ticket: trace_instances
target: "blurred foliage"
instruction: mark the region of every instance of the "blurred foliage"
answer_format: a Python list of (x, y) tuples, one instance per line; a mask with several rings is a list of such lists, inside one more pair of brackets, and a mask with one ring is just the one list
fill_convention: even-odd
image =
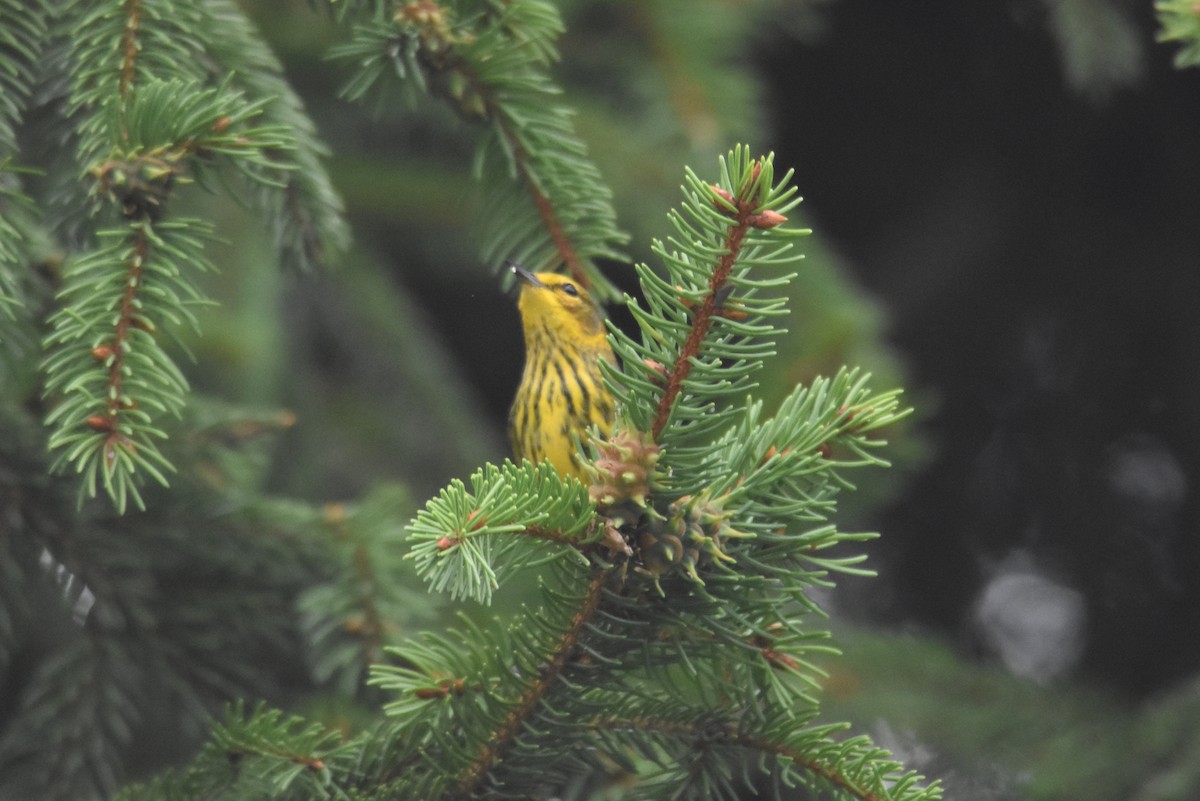
[(1161, 27), (1159, 37), (1160, 41), (1176, 42), (1180, 46), (1175, 58), (1176, 65), (1182, 68), (1200, 64), (1200, 10), (1196, 3), (1185, 0), (1158, 0), (1155, 5)]
[(971, 798), (979, 801), (1077, 799), (1097, 801), (1160, 801), (1190, 798), (1200, 782), (1200, 683), (1193, 680), (1144, 704), (1125, 703), (1098, 688), (1056, 683), (1041, 685), (1015, 677), (995, 666), (965, 664), (960, 653), (931, 637), (915, 634), (885, 634), (839, 627), (843, 656), (829, 668), (825, 709), (834, 716), (852, 720), (919, 769), (944, 777), (947, 799)]

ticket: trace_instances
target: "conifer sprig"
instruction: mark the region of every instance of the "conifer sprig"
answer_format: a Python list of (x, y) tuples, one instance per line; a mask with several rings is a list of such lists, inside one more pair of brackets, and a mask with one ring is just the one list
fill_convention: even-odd
[(208, 0), (205, 33), (206, 48), (231, 74), (230, 85), (250, 97), (263, 99), (260, 122), (290, 132), (288, 147), (264, 149), (265, 162), (241, 165), (250, 172), (246, 187), (268, 218), (268, 223), (285, 264), (304, 269), (329, 266), (349, 246), (350, 234), (344, 215), (344, 205), (321, 161), (330, 154), (294, 89), (284, 77), (281, 63), (233, 0)]
[(73, 124), (75, 165), (90, 186), (93, 246), (67, 259), (43, 365), (56, 468), (70, 468), (81, 476), (80, 499), (105, 492), (122, 513), (130, 503), (144, 507), (140, 485), (146, 476), (163, 485), (173, 468), (159, 446), (166, 436), (162, 418), (180, 415), (189, 385), (161, 338), (185, 326), (199, 329), (193, 306), (206, 302), (197, 288), (197, 275), (212, 269), (202, 246), (212, 229), (204, 221), (168, 216), (168, 202), (180, 185), (227, 170), (241, 173), (271, 216), (279, 245), (300, 265), (323, 259), (346, 243), (339, 203), (317, 162), (322, 149), (273, 60), (234, 5), (222, 0), (201, 4), (89, 3), (71, 34), (70, 89), (63, 105)]
[[(507, 573), (529, 567), (531, 540), (548, 540), (577, 548), (585, 543), (594, 514), (586, 488), (576, 480), (563, 480), (549, 463), (517, 466), (508, 461), (500, 467), (488, 464), (470, 476), (470, 489), (457, 479), (421, 510), (408, 529), (412, 558), (416, 560), (417, 570), (436, 591), (487, 604)], [(520, 559), (513, 551), (519, 549), (526, 555)]]
[(423, 1), (374, 10), (375, 19), (355, 28), (353, 41), (333, 51), (337, 56), (355, 62), (359, 69), (344, 91), (349, 98), (360, 98), (392, 72), (444, 101), (469, 120), (486, 124), (490, 135), (480, 146), (476, 169), (484, 176), (487, 218), (483, 224), (483, 261), (497, 265), (510, 258), (535, 270), (563, 268), (600, 298), (612, 298), (616, 292), (594, 263), (597, 258), (621, 258), (619, 249), (627, 237), (617, 230), (611, 194), (574, 129), (571, 110), (560, 102), (560, 89), (548, 78), (548, 67), (558, 57), (553, 43), (563, 29), (556, 7), (544, 0), (484, 0), (455, 4)]
[[(4, 54), (3, 67), (0, 71), (0, 162), (7, 160), (9, 154), (17, 152), (15, 128), (22, 118), (37, 76), (36, 66), (46, 41), (48, 25), (46, 15), (45, 0), (0, 0), (0, 49)], [(34, 13), (30, 13), (30, 6), (34, 7)]]
[(628, 305), (643, 334), (640, 343), (614, 329), (614, 349), (626, 365), (625, 375), (610, 383), (632, 428), (650, 433), (656, 443), (664, 447), (666, 464), (683, 468), (704, 458), (713, 434), (729, 425), (734, 410), (717, 403), (717, 398), (743, 394), (754, 385), (751, 376), (773, 352), (772, 337), (782, 332), (770, 320), (787, 312), (782, 297), (761, 297), (760, 292), (783, 286), (792, 275), (751, 276), (751, 270), (790, 265), (803, 256), (791, 250), (791, 238), (809, 234), (807, 230), (782, 227), (786, 213), (799, 202), (788, 174), (775, 183), (772, 158), (754, 160), (747, 149), (739, 147), (722, 160), (722, 183), (710, 185), (688, 170), (682, 209), (669, 214), (677, 235), (652, 245), (665, 270), (661, 277), (644, 263), (637, 265), (646, 306), (631, 298)]

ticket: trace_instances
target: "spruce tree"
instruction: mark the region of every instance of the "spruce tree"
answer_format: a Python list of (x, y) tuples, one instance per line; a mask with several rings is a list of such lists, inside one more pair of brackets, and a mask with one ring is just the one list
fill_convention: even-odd
[[(3, 345), (0, 571), (0, 677), (7, 709), (0, 730), (0, 796), (51, 798), (678, 798), (793, 797), (801, 786), (844, 799), (934, 799), (940, 792), (863, 736), (820, 718), (822, 662), (834, 652), (815, 593), (840, 573), (864, 573), (855, 544), (872, 536), (838, 529), (835, 506), (856, 468), (882, 466), (880, 432), (906, 415), (897, 391), (874, 391), (862, 371), (850, 368), (797, 387), (770, 413), (751, 393), (783, 327), (802, 229), (789, 221), (800, 198), (773, 158), (743, 146), (683, 177), (682, 198), (650, 263), (635, 265), (641, 298), (623, 297), (606, 275), (626, 257), (611, 194), (577, 133), (571, 108), (550, 76), (563, 27), (555, 5), (539, 0), (328, 4), (346, 35), (330, 54), (354, 70), (344, 95), (354, 101), (398, 89), (448, 106), (478, 133), (477, 176), (484, 193), (480, 262), (566, 270), (600, 296), (628, 304), (636, 329), (609, 334), (623, 366), (605, 377), (619, 404), (614, 435), (586, 441), (590, 482), (561, 479), (548, 465), (488, 463), (415, 510), (404, 490), (383, 485), (351, 504), (316, 504), (266, 494), (264, 443), (295, 421), (284, 412), (239, 407), (189, 391), (187, 330), (199, 327), (217, 222), (179, 209), (200, 206), (189, 183), (245, 204), (270, 233), (281, 264), (307, 270), (336, 265), (349, 240), (340, 202), (320, 162), (325, 150), (273, 56), (233, 1), (0, 2), (0, 335)], [(287, 686), (341, 700), (337, 711), (283, 712), (273, 703)], [(523, 607), (495, 614), (486, 607), (504, 584), (536, 586)], [(127, 785), (130, 754), (150, 748), (163, 771)], [(447, 596), (439, 606), (422, 600), (426, 590)], [(468, 604), (448, 623), (450, 600)], [(211, 720), (217, 699), (233, 700)]]

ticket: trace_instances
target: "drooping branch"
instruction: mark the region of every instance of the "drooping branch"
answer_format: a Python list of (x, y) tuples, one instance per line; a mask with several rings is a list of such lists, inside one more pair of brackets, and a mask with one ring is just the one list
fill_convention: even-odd
[(739, 731), (731, 733), (729, 742), (762, 753), (766, 753), (784, 757), (801, 766), (810, 774), (862, 801), (883, 801), (883, 798), (833, 765), (806, 752), (783, 743), (771, 741), (764, 737)]
[[(562, 28), (552, 4), (536, 2), (499, 4), (460, 26), (451, 7), (431, 0), (413, 0), (399, 5), (392, 15), (393, 27), (376, 31), (376, 37), (344, 52), (348, 55), (374, 57), (397, 62), (402, 74), (412, 73), (423, 89), (449, 103), (462, 117), (489, 125), (507, 161), (516, 190), (527, 199), (539, 233), (535, 268), (552, 269), (561, 263), (576, 282), (606, 297), (616, 291), (588, 261), (596, 255), (618, 255), (612, 248), (627, 238), (616, 230), (611, 199), (595, 166), (587, 159), (585, 146), (575, 134), (567, 110), (556, 101), (558, 90), (547, 76), (547, 64), (556, 57), (552, 43)], [(514, 209), (509, 202), (498, 205), (511, 218)], [(522, 244), (534, 247), (534, 237), (527, 237)], [(510, 219), (503, 231), (512, 231)]]
[(591, 281), (584, 270), (581, 258), (570, 236), (563, 226), (553, 203), (534, 179), (528, 151), (518, 136), (512, 122), (495, 101), (493, 92), (485, 94), (491, 114), (495, 115), (500, 133), (504, 137), (511, 152), (520, 181), (528, 194), (559, 256), (574, 280), (586, 289), (591, 289)]

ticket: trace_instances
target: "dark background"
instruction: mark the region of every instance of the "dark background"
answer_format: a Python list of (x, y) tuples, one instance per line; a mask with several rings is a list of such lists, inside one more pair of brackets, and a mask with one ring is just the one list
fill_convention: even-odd
[(1072, 86), (1044, 8), (1037, 3), (843, 1), (829, 5), (824, 33), (807, 47), (769, 39), (763, 53), (781, 162), (794, 165), (815, 227), (844, 253), (855, 277), (886, 306), (888, 334), (910, 370), (910, 387), (935, 403), (922, 410), (922, 428), (932, 446), (930, 462), (882, 515), (884, 577), (898, 593), (877, 613), (893, 620), (914, 619), (957, 635), (991, 561), (1017, 547), (1087, 599), (1087, 642), (1081, 670), (1131, 695), (1160, 689), (1200, 666), (1200, 539), (1196, 531), (1200, 328), (1197, 321), (1200, 197), (1200, 73), (1173, 67), (1174, 46), (1153, 43), (1156, 25), (1149, 2), (1127, 6), (1142, 52), (1140, 66), (1114, 85)]

